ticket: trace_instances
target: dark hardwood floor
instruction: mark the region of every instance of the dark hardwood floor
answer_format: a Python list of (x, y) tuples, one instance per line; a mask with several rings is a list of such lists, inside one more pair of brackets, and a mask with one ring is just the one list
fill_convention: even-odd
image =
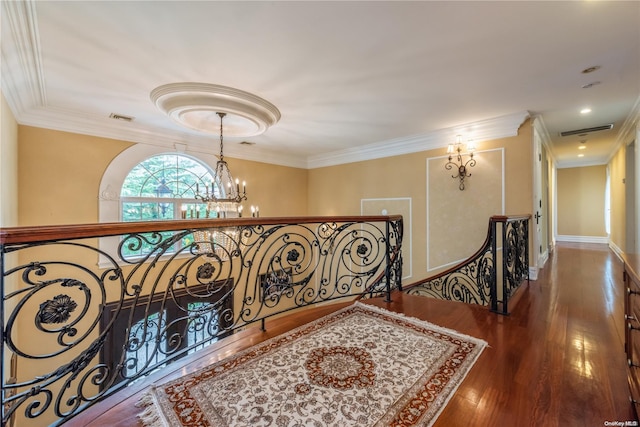
[[(626, 358), (624, 353), (622, 264), (606, 246), (559, 244), (537, 279), (523, 289), (509, 317), (493, 314), (483, 307), (397, 294), (389, 304), (381, 300), (368, 300), (373, 304), (425, 320), (486, 340), (489, 344), (434, 426), (604, 426), (636, 419), (629, 397), (626, 375)], [(70, 426), (139, 426), (135, 415), (141, 410), (134, 406), (142, 390), (153, 382), (165, 382), (207, 365), (237, 351), (293, 328), (345, 305), (339, 304), (329, 307), (321, 307), (267, 322), (268, 331), (264, 334), (257, 328), (250, 328), (214, 345), (210, 350), (192, 356), (180, 366), (166, 369), (95, 406), (66, 424)]]

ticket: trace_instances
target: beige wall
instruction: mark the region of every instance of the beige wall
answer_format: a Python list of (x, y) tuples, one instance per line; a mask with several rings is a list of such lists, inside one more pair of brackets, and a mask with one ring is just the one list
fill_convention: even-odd
[(597, 237), (606, 238), (607, 234), (605, 228), (605, 205), (606, 165), (595, 166), (558, 169), (557, 174), (557, 231), (559, 240), (563, 236)]
[[(412, 200), (411, 229), (405, 228), (405, 233), (411, 233), (412, 248), (403, 247), (405, 262), (412, 262), (413, 276), (405, 284), (426, 277), (443, 268), (428, 265), (428, 250), (450, 252), (453, 248), (457, 248), (448, 259), (452, 261), (470, 255), (481, 246), (484, 240), (490, 215), (495, 214), (530, 214), (532, 207), (532, 131), (530, 122), (521, 125), (518, 135), (514, 137), (476, 143), (478, 165), (471, 170), (472, 174), (464, 191), (459, 191), (457, 181), (451, 178), (451, 172), (444, 169), (446, 161), (444, 143), (442, 149), (309, 170), (309, 215), (359, 215), (361, 199), (408, 198)], [(504, 187), (504, 212), (492, 201), (492, 213), (486, 212), (487, 203), (484, 196), (490, 194), (495, 198), (495, 183)], [(439, 240), (435, 246), (429, 235), (429, 227), (447, 227), (448, 240)], [(450, 203), (444, 208), (433, 207), (434, 200), (454, 199), (456, 203)], [(504, 167), (493, 150), (503, 151), (504, 158)], [(431, 217), (427, 217), (427, 194), (432, 202), (430, 207)], [(408, 252), (412, 254), (411, 260), (407, 259)], [(428, 166), (430, 178), (426, 175)]]
[(98, 191), (103, 172), (112, 159), (123, 150), (133, 144), (128, 142), (26, 126), (19, 126), (19, 157), (18, 161), (19, 181), (19, 222), (21, 226), (90, 223), (98, 222)]
[(5, 226), (15, 226), (18, 222), (18, 201), (17, 197), (18, 191), (18, 125), (3, 95), (0, 92), (0, 195), (0, 227)]
[[(0, 91), (0, 228), (18, 225), (18, 205), (17, 201), (18, 187), (18, 167), (17, 163), (18, 151), (18, 125), (3, 95)], [(18, 374), (12, 370), (12, 361), (6, 356), (0, 363), (5, 374), (4, 381)], [(13, 279), (6, 279), (3, 284), (3, 291), (5, 295), (15, 291), (19, 284)], [(6, 270), (13, 268), (17, 263), (15, 254), (4, 254), (3, 263)], [(3, 308), (3, 314), (12, 312), (16, 305), (16, 301), (8, 301)], [(14, 339), (19, 345), (19, 337)]]
[[(20, 182), (20, 201), (19, 225), (42, 225), (88, 223), (98, 222), (98, 198), (100, 182), (107, 166), (122, 151), (134, 144), (129, 142), (25, 126), (19, 126), (19, 151), (18, 170)], [(227, 158), (229, 165), (235, 176), (241, 177), (249, 183), (247, 204), (259, 205), (262, 215), (274, 216), (305, 215), (307, 210), (306, 199), (307, 170)], [(279, 197), (273, 197), (274, 192), (279, 192)]]
[(247, 191), (248, 199), (244, 204), (245, 213), (249, 213), (248, 206), (257, 205), (260, 209), (260, 215), (272, 217), (279, 216), (307, 216), (307, 193), (308, 177), (306, 169), (295, 168), (237, 159), (231, 159), (224, 156), (234, 177), (239, 177), (247, 182)]
[(625, 159), (626, 147), (622, 146), (609, 163), (610, 177), (610, 219), (611, 223), (610, 238), (610, 245), (618, 252), (622, 252), (626, 246), (625, 226), (626, 218), (625, 206), (626, 202), (625, 187), (624, 183), (626, 170), (625, 165)]

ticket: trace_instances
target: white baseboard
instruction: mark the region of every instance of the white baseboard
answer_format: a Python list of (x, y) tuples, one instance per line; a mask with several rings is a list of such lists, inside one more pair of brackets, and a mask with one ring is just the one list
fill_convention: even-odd
[(539, 269), (544, 268), (545, 265), (549, 258), (549, 252), (550, 251), (546, 250), (541, 254), (540, 255), (538, 261), (538, 267)]
[(537, 280), (539, 268), (535, 267), (529, 267), (529, 280), (533, 281)]
[(609, 244), (609, 237), (589, 236), (584, 236), (562, 235), (556, 235), (556, 241), (559, 242), (585, 243)]
[(610, 241), (609, 243), (609, 247), (614, 253), (618, 258), (621, 261), (623, 261), (622, 255), (624, 252), (622, 249), (617, 246), (614, 242)]

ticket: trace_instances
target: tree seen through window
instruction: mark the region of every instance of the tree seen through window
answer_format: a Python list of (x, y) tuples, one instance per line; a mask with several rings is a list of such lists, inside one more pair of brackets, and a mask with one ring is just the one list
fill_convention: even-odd
[[(215, 213), (209, 213), (205, 204), (196, 202), (195, 196), (197, 184), (203, 188), (213, 183), (213, 176), (209, 167), (194, 159), (184, 155), (176, 154), (161, 154), (149, 158), (136, 165), (127, 175), (121, 189), (121, 220), (125, 222), (165, 220), (179, 219), (185, 217), (198, 217), (215, 216)], [(143, 246), (135, 253), (126, 248), (126, 255), (143, 255), (152, 248)], [(181, 244), (188, 245), (193, 241), (193, 236), (187, 236)], [(214, 192), (219, 193), (219, 189), (215, 188)], [(167, 236), (172, 234), (168, 231)]]

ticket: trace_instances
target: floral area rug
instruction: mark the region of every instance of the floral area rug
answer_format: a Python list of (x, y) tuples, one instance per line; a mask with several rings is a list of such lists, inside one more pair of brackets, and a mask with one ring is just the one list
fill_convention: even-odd
[(139, 402), (145, 409), (139, 417), (147, 427), (222, 426), (431, 426), (487, 344), (483, 341), (420, 320), (361, 303), (357, 303), (344, 309), (257, 345), (199, 371), (149, 390)]

